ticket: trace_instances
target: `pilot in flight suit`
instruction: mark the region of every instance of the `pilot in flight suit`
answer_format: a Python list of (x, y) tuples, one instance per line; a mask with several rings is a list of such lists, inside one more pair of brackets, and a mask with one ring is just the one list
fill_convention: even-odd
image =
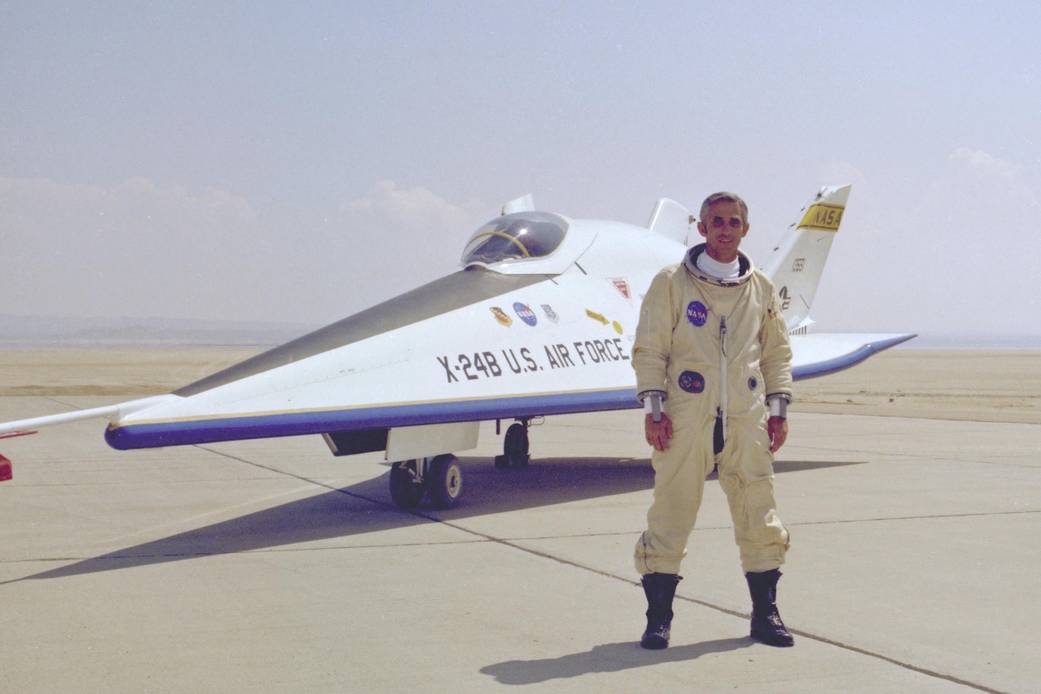
[(690, 249), (682, 262), (659, 271), (643, 300), (632, 358), (640, 398), (645, 402), (647, 439), (653, 445), (654, 495), (646, 527), (635, 547), (635, 560), (648, 601), (648, 626), (640, 644), (646, 648), (667, 647), (679, 570), (699, 508), (706, 476), (717, 467), (733, 520), (735, 538), (753, 602), (751, 637), (774, 646), (790, 646), (794, 641), (781, 620), (775, 604), (776, 585), (790, 538), (777, 513), (773, 493), (773, 455), (787, 436), (785, 411), (792, 394), (791, 349), (779, 301), (770, 280), (737, 248), (748, 229), (746, 205), (733, 193), (716, 193), (703, 203), (699, 230), (707, 241)]

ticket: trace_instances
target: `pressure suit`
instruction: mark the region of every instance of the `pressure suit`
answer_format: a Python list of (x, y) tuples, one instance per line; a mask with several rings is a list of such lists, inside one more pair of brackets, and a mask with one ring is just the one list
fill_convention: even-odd
[(749, 257), (739, 251), (739, 277), (720, 281), (698, 270), (697, 257), (706, 250), (703, 243), (690, 249), (683, 262), (659, 271), (643, 300), (632, 357), (640, 397), (654, 391), (664, 391), (664, 410), (671, 420), (674, 434), (665, 451), (653, 451), (652, 464), (655, 472), (654, 499), (648, 514), (648, 526), (635, 547), (635, 566), (640, 573), (678, 574), (697, 515), (706, 477), (718, 466), (719, 482), (727, 497), (744, 572), (767, 572), (783, 564), (790, 537), (776, 511), (773, 490), (773, 459), (767, 427), (767, 396), (792, 398), (791, 349), (779, 300), (767, 275), (754, 268)]

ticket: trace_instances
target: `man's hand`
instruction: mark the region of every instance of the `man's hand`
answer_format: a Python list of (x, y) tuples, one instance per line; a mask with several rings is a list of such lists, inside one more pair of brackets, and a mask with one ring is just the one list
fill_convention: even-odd
[(773, 416), (768, 418), (768, 423), (767, 427), (771, 445), (770, 447), (771, 454), (777, 452), (785, 443), (788, 432), (788, 426), (787, 419)]
[(652, 414), (648, 413), (645, 417), (645, 433), (647, 442), (654, 448), (659, 451), (666, 451), (673, 434), (671, 421), (666, 413), (661, 412), (661, 422), (654, 422)]

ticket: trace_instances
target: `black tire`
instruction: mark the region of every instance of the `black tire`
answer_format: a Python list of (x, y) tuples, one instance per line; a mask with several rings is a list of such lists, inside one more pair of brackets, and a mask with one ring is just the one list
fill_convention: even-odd
[(390, 494), (393, 501), (399, 508), (409, 509), (417, 507), (424, 496), (425, 490), (423, 485), (415, 481), (414, 471), (417, 461), (411, 460), (403, 462), (397, 462), (392, 465), (389, 480)]
[(431, 502), (436, 508), (443, 509), (453, 508), (458, 504), (462, 494), (463, 486), (462, 474), (458, 459), (454, 455), (447, 454), (437, 456), (431, 460), (427, 471), (426, 480)]
[(518, 422), (511, 425), (507, 430), (504, 440), (504, 454), (512, 467), (527, 467), (530, 458), (529, 453), (529, 441), (527, 427), (523, 424)]

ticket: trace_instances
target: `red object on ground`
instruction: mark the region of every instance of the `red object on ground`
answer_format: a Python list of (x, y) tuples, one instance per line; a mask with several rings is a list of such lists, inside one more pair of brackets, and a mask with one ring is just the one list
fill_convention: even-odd
[[(2, 455), (0, 455), (0, 482), (12, 480), (13, 476), (13, 469), (11, 461)], [(0, 439), (11, 438), (28, 435), (35, 434), (37, 431), (16, 431), (7, 433), (0, 434)]]
[(37, 433), (36, 431), (13, 431), (15, 432), (0, 433), (0, 439), (11, 438), (29, 435)]

